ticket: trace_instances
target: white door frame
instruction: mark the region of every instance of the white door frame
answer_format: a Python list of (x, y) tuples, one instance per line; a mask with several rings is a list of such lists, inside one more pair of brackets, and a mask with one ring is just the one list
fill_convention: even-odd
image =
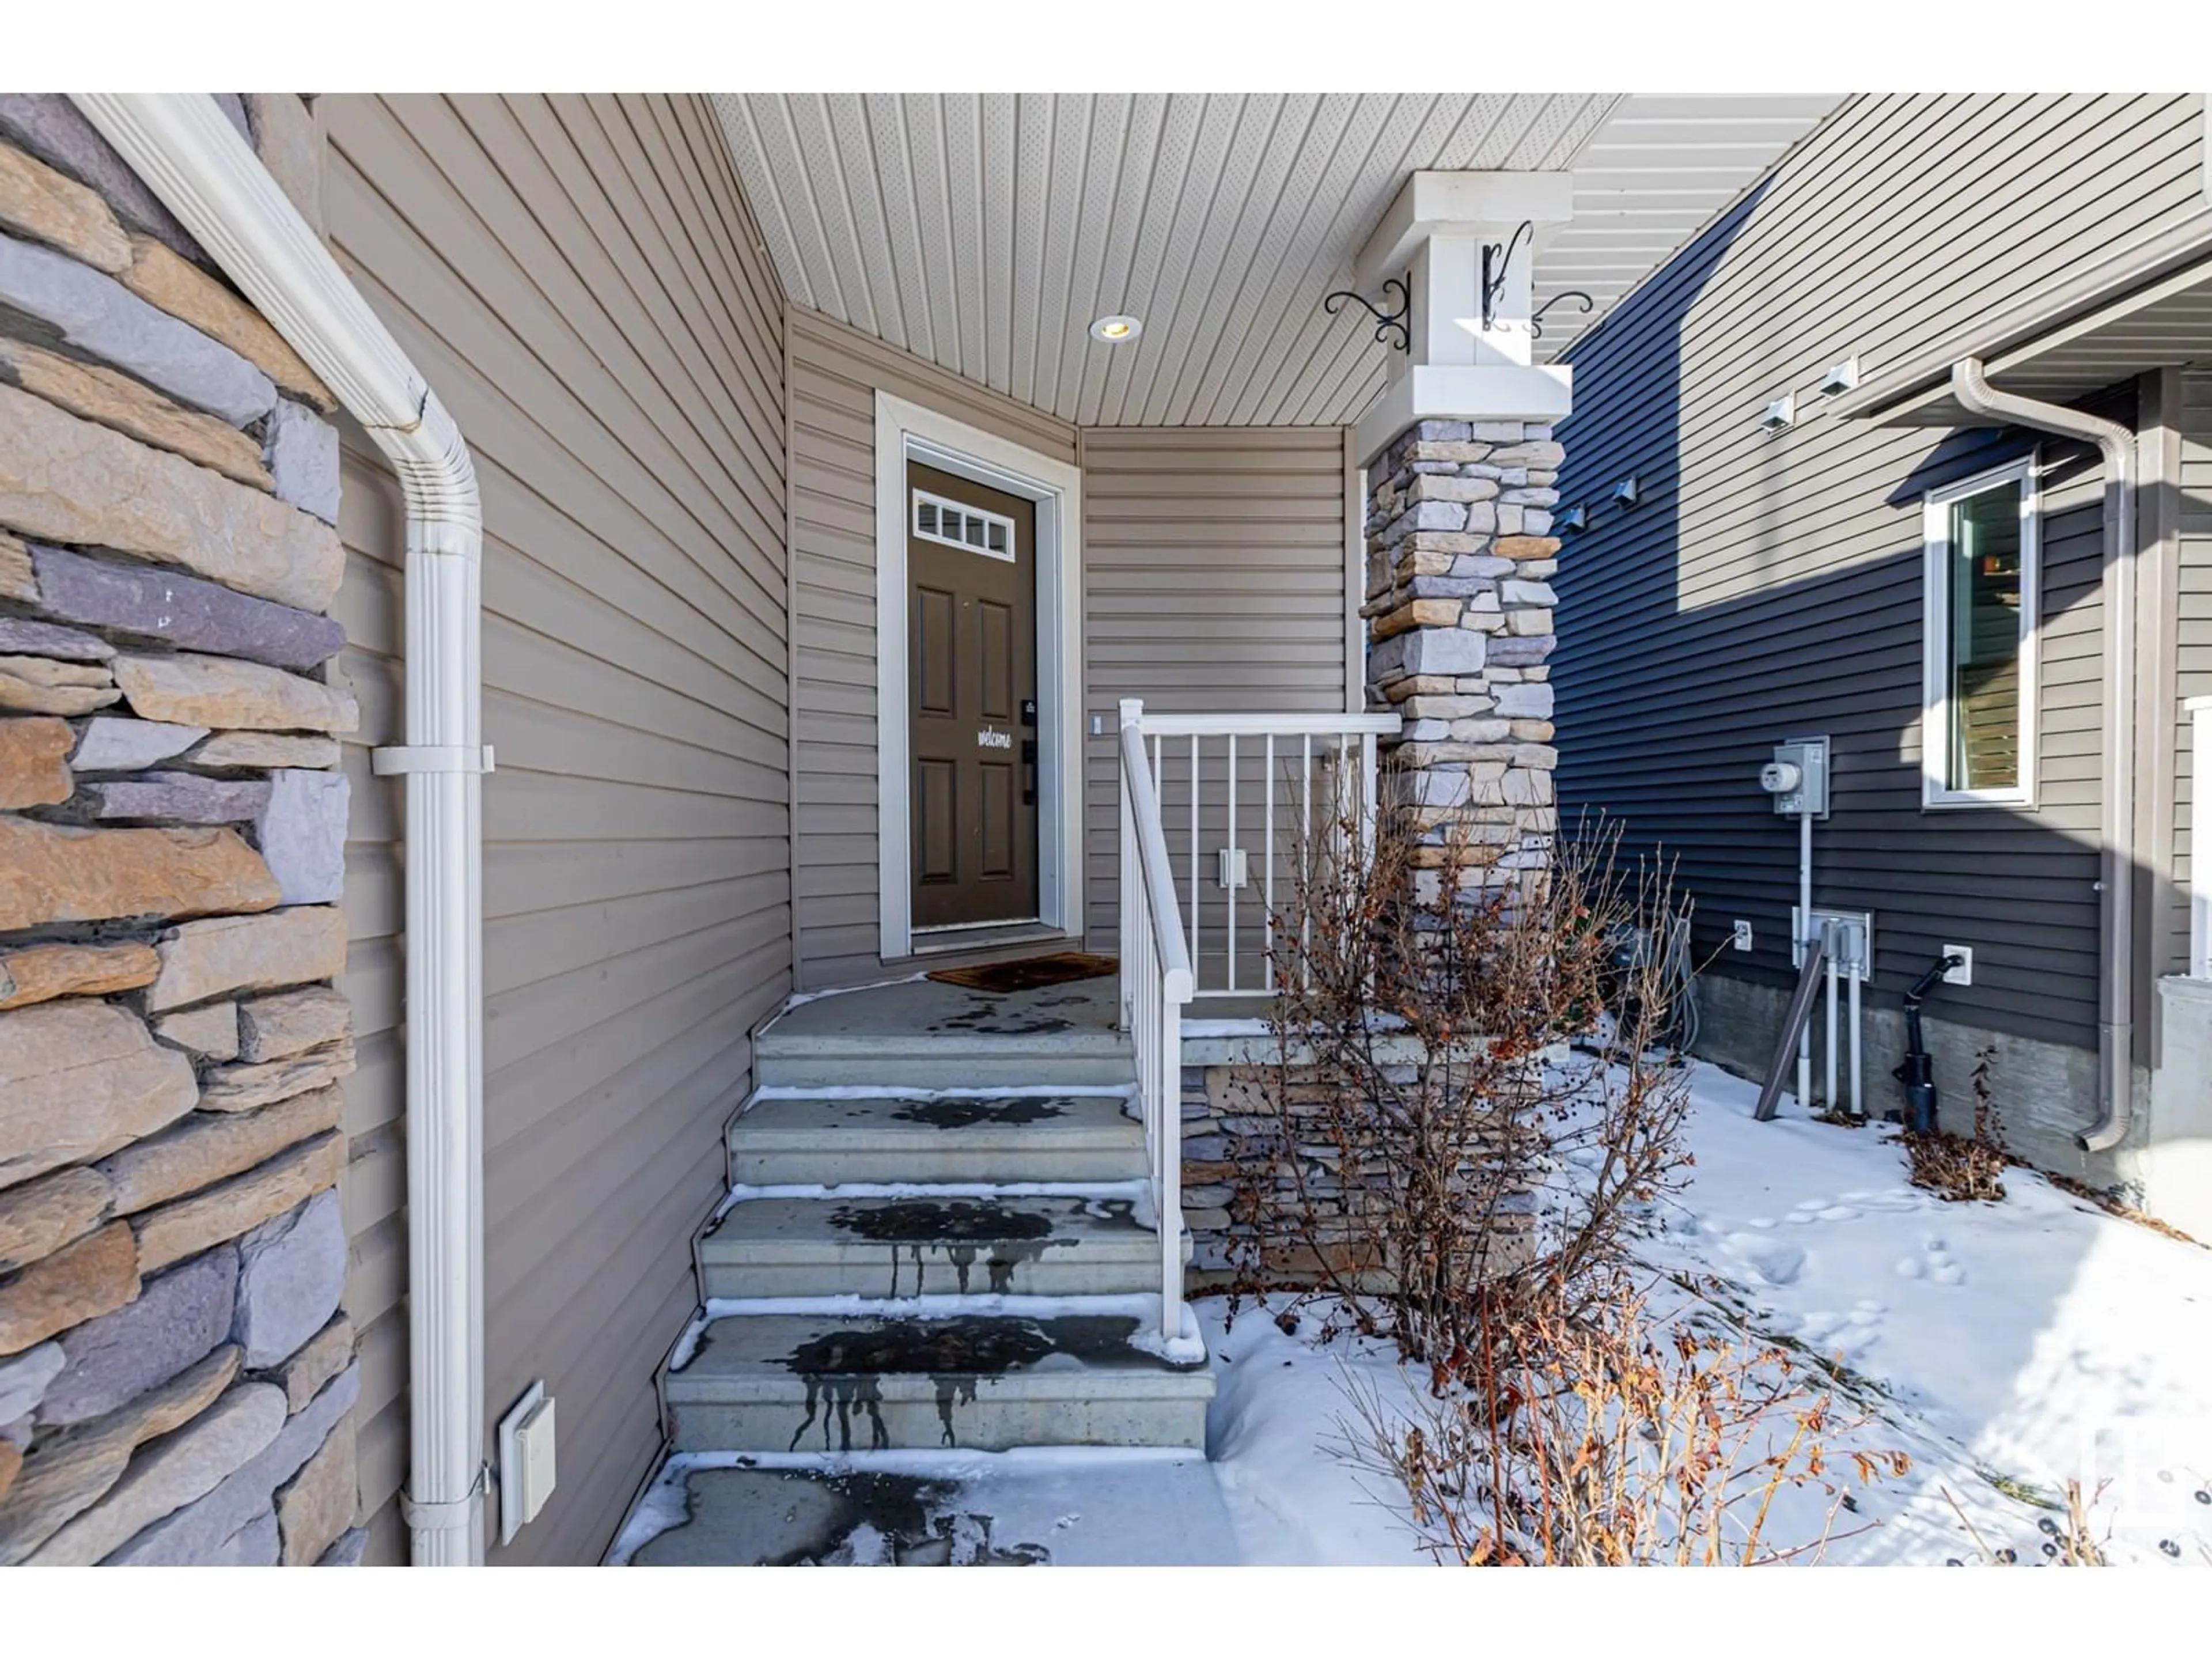
[(1035, 502), (1038, 698), (1039, 921), (1074, 934), (1083, 927), (1080, 470), (880, 390), (876, 392), (876, 447), (878, 809), (880, 957), (887, 962), (912, 956), (907, 463), (915, 460)]

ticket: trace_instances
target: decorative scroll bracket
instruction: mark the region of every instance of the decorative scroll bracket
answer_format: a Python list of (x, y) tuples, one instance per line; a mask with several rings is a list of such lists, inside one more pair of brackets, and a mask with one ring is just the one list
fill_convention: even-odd
[(1411, 271), (1404, 276), (1387, 279), (1382, 286), (1386, 301), (1395, 289), (1400, 296), (1396, 311), (1387, 313), (1353, 289), (1337, 290), (1326, 296), (1323, 306), (1325, 314), (1333, 318), (1340, 312), (1346, 301), (1358, 304), (1375, 319), (1374, 339), (1388, 343), (1395, 331), (1396, 350), (1410, 354)]
[(1512, 258), (1522, 244), (1533, 232), (1533, 222), (1524, 220), (1504, 245), (1484, 244), (1481, 252), (1480, 302), (1481, 329), (1486, 333), (1496, 326), (1498, 301), (1505, 286)]
[(1569, 300), (1579, 301), (1582, 313), (1588, 314), (1594, 311), (1595, 302), (1591, 296), (1581, 290), (1564, 290), (1546, 301), (1533, 312), (1529, 324), (1533, 337), (1542, 337), (1542, 318), (1553, 307)]

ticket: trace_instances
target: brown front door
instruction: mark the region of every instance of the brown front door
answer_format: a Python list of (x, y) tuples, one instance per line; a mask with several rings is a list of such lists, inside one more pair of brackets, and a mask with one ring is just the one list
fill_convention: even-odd
[(1035, 507), (1031, 501), (912, 462), (908, 470), (913, 904), (913, 925), (917, 930), (1033, 921), (1038, 915)]

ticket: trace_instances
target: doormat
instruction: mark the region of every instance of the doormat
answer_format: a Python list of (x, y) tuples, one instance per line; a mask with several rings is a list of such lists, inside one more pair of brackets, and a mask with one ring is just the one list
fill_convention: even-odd
[(1118, 958), (1084, 952), (1068, 951), (987, 965), (946, 969), (930, 972), (927, 979), (991, 994), (1010, 994), (1115, 975), (1118, 970)]

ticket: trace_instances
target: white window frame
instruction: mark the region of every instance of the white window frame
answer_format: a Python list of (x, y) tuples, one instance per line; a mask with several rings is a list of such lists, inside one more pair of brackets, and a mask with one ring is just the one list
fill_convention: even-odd
[[(1928, 493), (1923, 498), (1923, 714), (1921, 746), (1923, 810), (1949, 810), (1996, 806), (2033, 809), (2036, 805), (2039, 751), (2039, 643), (2041, 568), (2038, 458), (2033, 452), (2014, 462)], [(1950, 510), (1959, 501), (2009, 484), (2017, 490), (2021, 525), (2020, 777), (2015, 786), (2003, 789), (1955, 790), (1946, 783), (1946, 763), (1953, 744), (1948, 659), (1951, 639), (1949, 543)]]
[[(1018, 559), (1018, 529), (1013, 519), (916, 487), (911, 489), (913, 511), (912, 534), (917, 538), (988, 558), (1014, 564)], [(936, 507), (940, 525), (946, 513), (960, 514), (963, 522), (975, 521), (1002, 532), (1004, 547), (997, 548), (948, 535), (940, 529), (924, 528), (921, 512), (925, 506)]]

